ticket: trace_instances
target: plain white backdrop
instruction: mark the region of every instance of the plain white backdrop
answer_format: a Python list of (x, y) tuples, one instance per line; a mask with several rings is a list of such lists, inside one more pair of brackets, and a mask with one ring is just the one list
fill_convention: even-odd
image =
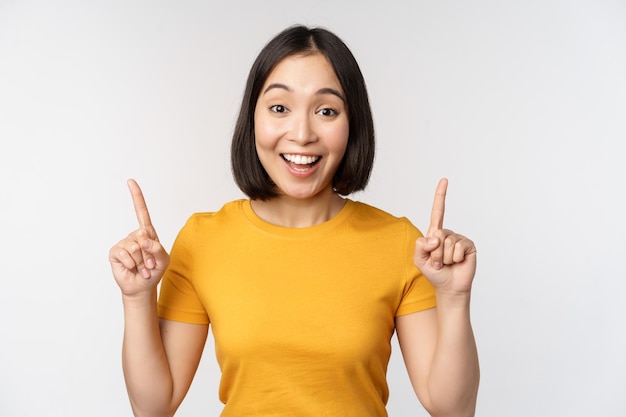
[[(444, 176), (450, 179), (445, 226), (472, 237), (479, 249), (479, 267), (474, 287), (472, 312), (483, 373), (477, 415), (488, 417), (569, 416), (626, 416), (626, 279), (624, 141), (626, 137), (626, 3), (606, 0), (454, 1), (306, 1), (272, 2), (242, 1), (0, 1), (0, 416), (98, 417), (131, 416), (121, 370), (122, 304), (106, 258), (110, 247), (137, 226), (125, 181), (134, 176), (143, 188), (155, 225), (167, 249), (191, 212), (218, 210), (224, 202), (242, 196), (231, 180), (229, 160), (230, 138), (250, 64), (266, 41), (288, 25), (299, 23), (328, 27), (344, 39), (355, 54), (368, 83), (378, 140), (376, 164), (368, 191), (353, 196), (427, 228), (435, 182)], [(218, 416), (221, 409), (217, 396), (219, 374), (210, 337), (199, 371), (178, 416)], [(391, 417), (426, 416), (411, 390), (395, 340), (389, 371)]]

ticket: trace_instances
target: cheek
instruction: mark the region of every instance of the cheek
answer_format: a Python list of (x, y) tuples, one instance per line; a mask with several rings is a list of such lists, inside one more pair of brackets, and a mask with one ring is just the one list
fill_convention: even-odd
[(343, 154), (346, 150), (348, 141), (349, 133), (349, 126), (347, 122), (346, 123), (336, 127), (328, 132), (329, 142), (329, 146), (334, 152)]
[(257, 148), (267, 147), (271, 147), (280, 131), (280, 127), (276, 123), (272, 123), (271, 120), (266, 120), (261, 116), (255, 115), (255, 121), (254, 128), (255, 140)]
[(265, 124), (259, 117), (255, 117), (254, 134), (255, 141), (255, 145), (258, 150), (266, 145), (269, 135), (266, 122)]

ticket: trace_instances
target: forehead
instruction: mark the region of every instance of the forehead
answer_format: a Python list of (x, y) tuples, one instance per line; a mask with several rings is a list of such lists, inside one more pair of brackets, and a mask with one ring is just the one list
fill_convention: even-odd
[(324, 54), (317, 53), (303, 55), (303, 54), (290, 55), (284, 58), (275, 66), (268, 76), (264, 84), (264, 88), (273, 83), (280, 83), (295, 89), (298, 88), (313, 88), (330, 87), (343, 92), (338, 78), (331, 64)]

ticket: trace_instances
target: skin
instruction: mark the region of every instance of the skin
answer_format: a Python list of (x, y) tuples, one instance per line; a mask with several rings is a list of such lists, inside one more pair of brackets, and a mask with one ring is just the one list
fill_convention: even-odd
[(124, 310), (124, 334), (122, 350), (122, 361), (127, 390), (134, 415), (138, 417), (149, 416), (172, 416), (182, 401), (187, 392), (199, 363), (208, 332), (208, 326), (182, 323), (158, 319), (156, 306), (157, 296), (157, 285), (169, 263), (169, 256), (160, 243), (151, 221), (144, 197), (137, 183), (131, 179), (128, 183), (138, 221), (140, 227), (110, 249), (109, 258), (114, 277), (121, 290)]
[[(254, 115), (255, 125), (256, 150), (262, 165), (277, 186), (279, 196), (268, 201), (252, 200), (252, 206), (258, 216), (271, 223), (288, 227), (305, 227), (324, 222), (336, 215), (346, 202), (332, 190), (332, 179), (345, 153), (348, 141), (349, 123), (342, 87), (326, 57), (321, 54), (289, 56), (278, 63), (265, 82), (258, 99)], [(320, 158), (313, 167), (301, 164), (296, 168), (284, 160), (285, 154)]]
[[(259, 157), (281, 194), (267, 202), (253, 201), (253, 208), (260, 217), (271, 223), (288, 227), (307, 227), (326, 221), (339, 212), (346, 201), (332, 191), (332, 177), (344, 153), (348, 135), (347, 113), (340, 96), (344, 94), (328, 61), (321, 55), (287, 57), (270, 75), (258, 101), (255, 122)], [(465, 417), (474, 415), (479, 378), (478, 358), (469, 315), (471, 287), (476, 268), (476, 250), (472, 241), (443, 227), (448, 180), (442, 178), (436, 190), (427, 234), (416, 241), (414, 262), (436, 289), (437, 308), (397, 317), (396, 328), (404, 360), (416, 394), (427, 411), (434, 417)], [(133, 179), (128, 184), (140, 227), (110, 249), (109, 257), (114, 277), (122, 292), (125, 326), (122, 352), (123, 368), (129, 397), (135, 416), (172, 416), (186, 395), (199, 363), (209, 327), (157, 319), (157, 285), (169, 263), (169, 255), (160, 244), (140, 188)], [(314, 168), (294, 167), (284, 161), (283, 153), (322, 157)]]
[(476, 269), (476, 249), (473, 242), (464, 236), (443, 228), (446, 195), (448, 183), (447, 179), (442, 179), (437, 186), (427, 234), (416, 241), (414, 262), (436, 289), (437, 308), (398, 317), (396, 321), (396, 331), (410, 379), (417, 396), (431, 416), (441, 417), (450, 416), (473, 416), (475, 412), (480, 373), (477, 351), (470, 319), (470, 302), (471, 288)]

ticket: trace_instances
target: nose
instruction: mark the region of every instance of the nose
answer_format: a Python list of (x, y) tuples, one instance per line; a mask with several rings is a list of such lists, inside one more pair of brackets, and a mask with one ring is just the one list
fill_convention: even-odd
[(293, 114), (293, 122), (289, 138), (290, 140), (299, 144), (304, 145), (317, 141), (317, 136), (315, 132), (314, 123), (312, 116), (302, 113), (304, 114)]

